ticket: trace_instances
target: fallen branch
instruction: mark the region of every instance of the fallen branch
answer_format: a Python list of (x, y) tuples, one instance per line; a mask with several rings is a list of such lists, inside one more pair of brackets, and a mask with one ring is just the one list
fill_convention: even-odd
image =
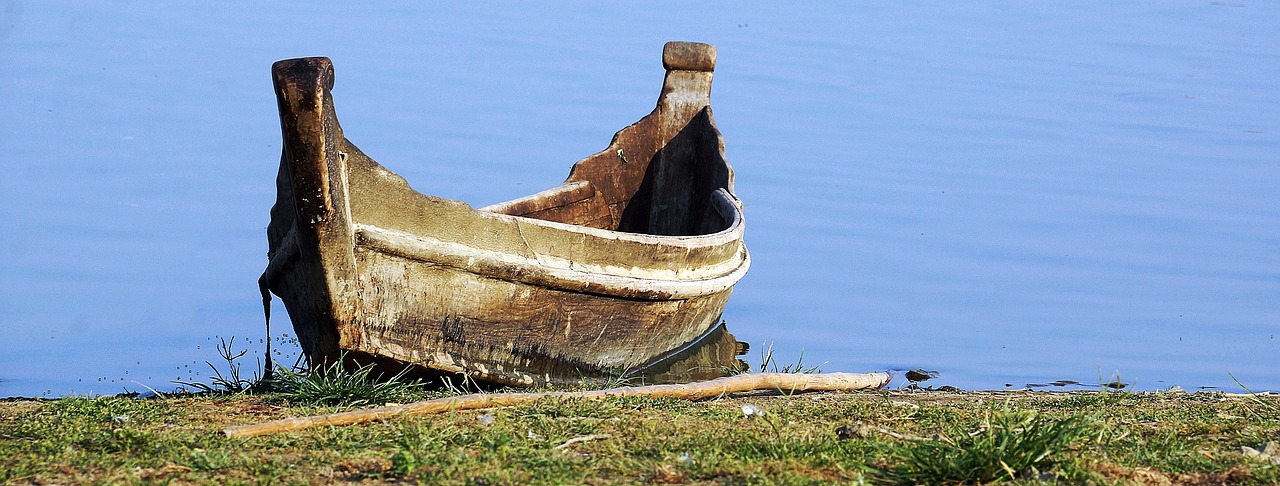
[(228, 427), (223, 432), (230, 437), (250, 437), (322, 426), (339, 426), (383, 420), (402, 415), (415, 415), (519, 405), (550, 397), (598, 399), (633, 396), (670, 397), (694, 400), (756, 390), (776, 390), (784, 392), (821, 391), (849, 391), (881, 388), (891, 380), (889, 373), (873, 372), (868, 373), (791, 374), (785, 373), (754, 373), (737, 375), (697, 383), (625, 387), (578, 392), (557, 392), (474, 394), (317, 416), (294, 417), (256, 424)]

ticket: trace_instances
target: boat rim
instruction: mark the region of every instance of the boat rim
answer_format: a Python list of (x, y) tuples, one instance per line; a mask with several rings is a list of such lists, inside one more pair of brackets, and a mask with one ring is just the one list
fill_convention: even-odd
[[(742, 211), (734, 201), (738, 200), (724, 188), (719, 188), (713, 193), (712, 198), (715, 209), (723, 217), (730, 220), (729, 224), (725, 229), (712, 233), (696, 235), (661, 235), (646, 233), (636, 233), (605, 229), (493, 212), (485, 208), (495, 207), (505, 203), (499, 203), (471, 210), (485, 217), (510, 220), (518, 224), (531, 224), (571, 232), (585, 234), (599, 238), (692, 249), (717, 246), (740, 241), (744, 230), (744, 217)], [(561, 185), (535, 194), (542, 194), (560, 190)]]

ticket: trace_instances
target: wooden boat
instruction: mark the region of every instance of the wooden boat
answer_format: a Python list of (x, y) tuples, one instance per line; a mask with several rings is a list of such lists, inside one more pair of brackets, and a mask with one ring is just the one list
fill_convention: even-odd
[[(522, 198), (473, 210), (467, 203), (420, 194), (345, 138), (333, 107), (334, 67), (327, 58), (289, 59), (272, 65), (284, 143), (268, 235), (270, 260), (261, 283), (284, 302), (303, 350), (313, 366), (343, 356), (390, 365), (409, 364), (440, 373), (463, 373), (480, 382), (528, 386), (638, 375), (671, 375), (671, 363), (706, 341), (724, 342), (724, 337), (713, 335), (733, 286), (749, 268), (741, 203), (733, 191), (733, 171), (723, 156), (723, 142), (708, 104), (716, 51), (711, 45), (673, 42), (664, 47), (665, 81), (655, 110), (616, 134), (607, 149), (577, 162), (562, 185)], [(722, 343), (713, 354), (733, 356)]]

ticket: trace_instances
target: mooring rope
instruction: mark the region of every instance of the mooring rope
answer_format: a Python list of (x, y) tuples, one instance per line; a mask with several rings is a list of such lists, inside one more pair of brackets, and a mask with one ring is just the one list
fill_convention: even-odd
[(272, 379), (273, 375), (273, 368), (271, 356), (271, 339), (270, 324), (271, 298), (267, 280), (267, 274), (266, 271), (259, 277), (258, 283), (262, 297), (264, 316), (266, 331), (265, 370), (262, 377), (262, 381), (266, 382)]

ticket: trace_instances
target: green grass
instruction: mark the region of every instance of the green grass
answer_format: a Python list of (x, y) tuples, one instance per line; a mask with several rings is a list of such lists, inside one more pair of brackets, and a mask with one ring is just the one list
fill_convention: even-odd
[(914, 444), (903, 448), (892, 469), (882, 476), (892, 482), (922, 484), (970, 483), (986, 483), (1023, 478), (1080, 480), (1087, 478), (1087, 470), (1081, 468), (1074, 459), (1092, 437), (1093, 419), (1083, 415), (1072, 415), (1062, 418), (1047, 418), (1035, 410), (987, 412), (980, 423), (972, 430), (953, 425), (946, 428), (948, 433), (929, 440), (919, 440)]
[(399, 402), (418, 398), (423, 388), (422, 383), (405, 379), (408, 368), (389, 378), (374, 373), (374, 364), (359, 365), (353, 369), (344, 367), (341, 358), (328, 366), (307, 372), (298, 372), (278, 366), (271, 381), (266, 387), (277, 397), (291, 404), (314, 405), (342, 405), (347, 406), (380, 405), (390, 402)]
[[(1137, 393), (1100, 388), (1099, 392), (960, 392), (890, 391), (849, 394), (758, 394), (696, 402), (665, 398), (634, 397), (600, 400), (549, 398), (517, 407), (401, 418), (357, 426), (313, 429), (250, 439), (228, 439), (221, 429), (291, 416), (323, 414), (390, 402), (404, 402), (467, 392), (459, 387), (431, 391), (399, 375), (380, 381), (371, 367), (329, 367), (305, 373), (277, 367), (270, 380), (244, 378), (235, 361), (244, 356), (225, 343), (217, 349), (229, 367), (224, 374), (216, 366), (210, 383), (190, 385), (203, 393), (149, 398), (91, 397), (0, 402), (0, 483), (93, 483), (302, 484), (361, 481), (436, 484), (830, 484), (1088, 483), (1093, 484), (1280, 484), (1280, 465), (1244, 456), (1242, 446), (1262, 451), (1268, 442), (1280, 440), (1280, 400), (1270, 395), (1211, 393)], [(802, 362), (779, 364), (766, 347), (760, 371), (812, 372), (818, 369)]]
[(257, 364), (257, 370), (250, 376), (243, 374), (242, 365), (239, 361), (247, 354), (248, 350), (234, 350), (235, 336), (228, 339), (218, 336), (219, 342), (216, 346), (216, 350), (220, 358), (225, 362), (226, 373), (216, 365), (209, 361), (204, 361), (211, 369), (210, 383), (183, 381), (173, 382), (195, 392), (220, 394), (229, 393), (245, 393), (253, 391), (255, 386), (263, 383), (263, 370), (265, 366), (260, 360)]
[[(309, 403), (275, 394), (230, 394), (142, 399), (111, 397), (0, 402), (0, 481), (7, 483), (313, 483), (357, 481), (402, 481), (430, 484), (626, 484), (655, 482), (693, 484), (795, 484), (846, 483), (952, 484), (980, 482), (1109, 484), (1142, 482), (1275, 484), (1280, 481), (1280, 467), (1243, 456), (1241, 445), (1261, 449), (1280, 429), (1276, 398), (1209, 393), (1183, 394), (1108, 392), (886, 392), (846, 394), (753, 395), (698, 402), (643, 397), (592, 401), (568, 398), (548, 399), (517, 407), (402, 418), (356, 426), (317, 429), (248, 439), (229, 439), (220, 434), (222, 428), (285, 417), (348, 410), (353, 406)], [(743, 405), (756, 406), (764, 415), (745, 416)]]
[(805, 374), (814, 373), (821, 373), (821, 364), (816, 365), (804, 363), (803, 349), (800, 353), (797, 359), (794, 363), (783, 363), (778, 361), (774, 356), (773, 344), (771, 343), (766, 346), (762, 346), (761, 353), (761, 363), (758, 370), (762, 373), (768, 372), (779, 373), (801, 373)]
[[(414, 399), (421, 396), (425, 386), (422, 382), (405, 378), (411, 368), (405, 368), (398, 374), (388, 377), (375, 372), (375, 365), (350, 363), (344, 351), (333, 363), (308, 370), (287, 368), (277, 363), (266, 372), (262, 371), (269, 365), (259, 360), (251, 379), (242, 370), (242, 361), (248, 350), (236, 351), (233, 347), (235, 336), (228, 340), (220, 337), (216, 350), (224, 364), (226, 372), (211, 362), (205, 361), (212, 371), (209, 383), (186, 381), (175, 381), (184, 391), (213, 396), (248, 394), (268, 395), (277, 400), (296, 405), (329, 405), (350, 406), (377, 405)], [(457, 391), (461, 389), (450, 386), (450, 390)]]

